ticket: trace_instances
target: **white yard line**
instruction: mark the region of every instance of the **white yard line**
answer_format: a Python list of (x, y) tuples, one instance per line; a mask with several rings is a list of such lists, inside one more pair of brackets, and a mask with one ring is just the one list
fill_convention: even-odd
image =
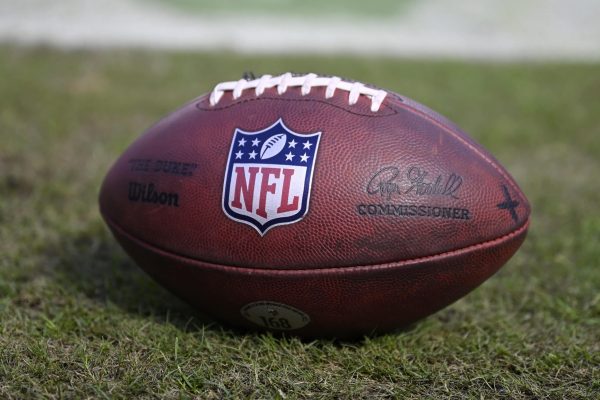
[(152, 3), (133, 0), (0, 0), (0, 42), (14, 42), (26, 44), (47, 44), (70, 48), (138, 47), (176, 49), (225, 49), (249, 53), (336, 53), (368, 54), (389, 56), (473, 58), (480, 59), (538, 59), (600, 60), (600, 0), (503, 0), (419, 0), (404, 14), (379, 20), (374, 17), (338, 19), (330, 16), (298, 17), (277, 15), (251, 16), (219, 16), (188, 14)]

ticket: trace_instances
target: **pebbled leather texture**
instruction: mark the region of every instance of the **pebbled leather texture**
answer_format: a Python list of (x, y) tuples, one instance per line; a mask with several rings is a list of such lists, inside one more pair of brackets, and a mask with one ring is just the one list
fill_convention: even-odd
[[(526, 198), (505, 169), (489, 153), (449, 121), (416, 102), (396, 95), (389, 95), (378, 112), (370, 112), (370, 100), (362, 95), (356, 105), (348, 105), (348, 93), (340, 92), (326, 101), (324, 88), (313, 88), (309, 95), (301, 96), (299, 88), (290, 88), (280, 96), (273, 87), (257, 98), (251, 89), (235, 101), (228, 91), (216, 106), (211, 107), (206, 96), (198, 98), (157, 123), (135, 141), (115, 163), (105, 178), (100, 194), (100, 210), (117, 239), (134, 260), (161, 284), (211, 315), (238, 326), (257, 327), (241, 316), (240, 309), (247, 303), (266, 300), (287, 304), (309, 314), (311, 323), (293, 332), (303, 336), (349, 336), (392, 329), (422, 318), (460, 298), (488, 278), (510, 258), (524, 240), (531, 210)], [(249, 226), (230, 219), (222, 210), (223, 184), (234, 130), (260, 131), (281, 118), (287, 127), (299, 134), (322, 133), (315, 163), (308, 213), (300, 221), (271, 229), (263, 237)], [(177, 194), (177, 207), (151, 202), (133, 202), (128, 199), (129, 183), (153, 184), (159, 192)], [(191, 174), (176, 174), (133, 168), (134, 160), (171, 161), (196, 165)], [(406, 215), (420, 208), (424, 215)], [(445, 217), (431, 215), (446, 209)]]

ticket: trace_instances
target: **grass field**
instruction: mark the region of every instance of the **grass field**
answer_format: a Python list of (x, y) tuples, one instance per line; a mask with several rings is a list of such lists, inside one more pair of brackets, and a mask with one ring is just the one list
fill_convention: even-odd
[[(42, 398), (342, 398), (538, 398), (569, 399), (600, 398), (600, 65), (503, 65), (337, 58), (239, 56), (226, 54), (182, 54), (111, 52), (93, 53), (0, 47), (0, 399)], [(137, 135), (161, 116), (220, 81), (237, 78), (245, 70), (277, 73), (289, 70), (339, 74), (395, 90), (424, 103), (450, 117), (493, 152), (517, 179), (533, 205), (533, 226), (523, 248), (498, 274), (461, 301), (402, 332), (351, 342), (314, 341), (310, 342), (232, 331), (197, 313), (155, 284), (128, 259), (110, 235), (98, 215), (96, 198), (100, 181), (110, 164)]]
[(201, 14), (218, 14), (263, 16), (272, 14), (286, 16), (301, 16), (320, 19), (352, 16), (358, 18), (367, 16), (379, 18), (389, 16), (396, 16), (404, 11), (413, 0), (379, 0), (366, 2), (361, 0), (330, 0), (325, 2), (320, 0), (287, 1), (275, 0), (254, 0), (250, 2), (242, 0), (222, 0), (218, 1), (204, 0), (137, 0), (141, 3), (156, 3), (174, 9)]

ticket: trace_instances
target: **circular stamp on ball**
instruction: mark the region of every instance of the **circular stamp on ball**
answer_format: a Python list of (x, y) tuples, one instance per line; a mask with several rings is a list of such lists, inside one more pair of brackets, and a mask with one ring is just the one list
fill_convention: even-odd
[(286, 304), (272, 301), (257, 301), (245, 305), (240, 311), (243, 316), (248, 320), (259, 326), (269, 329), (285, 331), (300, 329), (310, 323), (310, 317), (304, 312)]

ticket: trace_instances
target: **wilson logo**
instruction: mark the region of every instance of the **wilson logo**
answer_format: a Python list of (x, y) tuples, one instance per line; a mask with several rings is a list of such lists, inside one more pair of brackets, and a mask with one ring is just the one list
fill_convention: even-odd
[(307, 214), (315, 159), (317, 154), (321, 133), (299, 134), (292, 131), (280, 120), (262, 131), (248, 132), (237, 129), (234, 133), (229, 155), (224, 181), (223, 196), (223, 209), (226, 215), (236, 221), (250, 225), (262, 235), (275, 226), (294, 223), (302, 219)]
[(169, 192), (164, 192), (158, 191), (153, 183), (147, 183), (129, 182), (128, 189), (128, 201), (137, 202), (159, 204), (168, 206), (179, 207), (179, 196), (177, 193)]

